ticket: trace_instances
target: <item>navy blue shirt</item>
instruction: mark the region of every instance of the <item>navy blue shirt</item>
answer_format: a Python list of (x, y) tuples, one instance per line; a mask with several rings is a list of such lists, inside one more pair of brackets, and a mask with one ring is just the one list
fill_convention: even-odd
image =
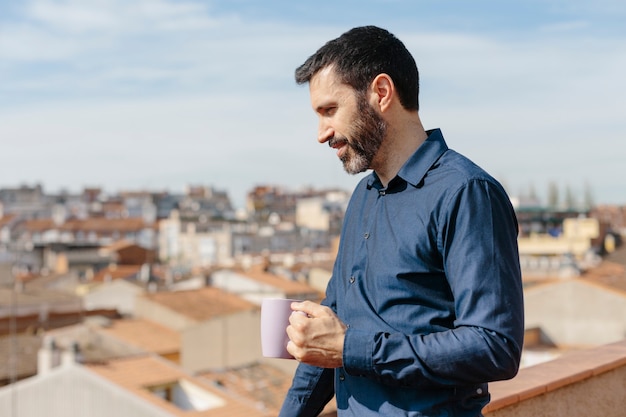
[(339, 416), (434, 416), (477, 417), (489, 400), (487, 381), (511, 378), (517, 373), (523, 341), (523, 300), (517, 241), (517, 220), (509, 199), (501, 185), (483, 170), (463, 156), (447, 147), (439, 129), (428, 132), (428, 138), (407, 161), (393, 180), (384, 188), (375, 173), (366, 176), (356, 187), (346, 212), (338, 254), (323, 304), (330, 306), (348, 327), (345, 337), (342, 368), (328, 370), (300, 363), (280, 416), (316, 416), (335, 393)]

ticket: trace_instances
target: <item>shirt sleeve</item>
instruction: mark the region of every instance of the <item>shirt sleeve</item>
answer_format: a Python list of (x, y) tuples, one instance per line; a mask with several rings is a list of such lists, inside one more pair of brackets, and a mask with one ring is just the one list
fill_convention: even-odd
[(458, 190), (452, 191), (437, 219), (437, 245), (442, 257), (444, 271), (454, 299), (455, 319), (453, 328), (445, 331), (413, 335), (348, 328), (344, 343), (344, 367), (347, 373), (373, 379), (385, 384), (399, 386), (438, 386), (479, 383), (512, 378), (518, 371), (523, 339), (523, 295), (517, 243), (518, 226), (514, 211), (506, 194), (498, 183), (488, 180), (480, 179), (467, 182)]

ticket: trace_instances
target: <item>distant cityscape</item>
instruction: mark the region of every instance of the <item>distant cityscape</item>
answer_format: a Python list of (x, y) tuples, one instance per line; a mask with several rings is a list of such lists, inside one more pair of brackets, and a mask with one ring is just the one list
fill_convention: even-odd
[[(344, 211), (350, 196), (349, 190), (305, 188), (294, 190), (278, 185), (259, 185), (246, 192), (244, 208), (235, 209), (227, 191), (212, 186), (190, 185), (181, 193), (145, 190), (109, 192), (100, 188), (85, 188), (80, 192), (46, 193), (42, 184), (0, 188), (0, 259), (14, 259), (19, 255), (21, 267), (30, 272), (55, 271), (57, 267), (35, 255), (44, 248), (62, 257), (67, 256), (66, 247), (99, 248), (123, 241), (137, 245), (149, 253), (149, 264), (155, 263), (173, 270), (178, 274), (198, 268), (229, 267), (251, 262), (253, 258), (329, 250), (339, 235)], [(549, 184), (546, 203), (542, 203), (532, 187), (525, 194), (511, 198), (519, 219), (521, 256), (529, 255), (528, 266), (538, 264), (531, 259), (535, 255), (523, 253), (528, 236), (549, 235), (553, 238), (564, 238), (568, 231), (567, 224), (586, 222), (589, 226), (587, 244), (566, 255), (573, 257), (578, 268), (583, 268), (588, 260), (606, 253), (618, 244), (625, 229), (624, 208), (619, 206), (595, 204), (590, 190), (586, 188), (582, 197), (576, 196), (567, 188), (562, 198), (556, 184)], [(101, 263), (77, 268), (68, 259), (66, 268), (82, 276), (91, 276), (103, 267)], [(547, 253), (550, 258), (567, 254)]]
[[(273, 184), (255, 186), (246, 193), (244, 208), (235, 209), (227, 191), (208, 185), (190, 185), (181, 193), (145, 190), (109, 192), (99, 188), (85, 188), (79, 192), (47, 193), (41, 184), (0, 187), (0, 409), (32, 409), (32, 415), (62, 416), (50, 411), (51, 393), (72, 403), (77, 394), (106, 403), (108, 415), (175, 416), (182, 410), (195, 410), (199, 416), (235, 415), (235, 411), (252, 416), (276, 416), (294, 369), (294, 361), (263, 358), (260, 353), (259, 307), (264, 297), (322, 300), (332, 270), (350, 190), (304, 188), (296, 190)], [(589, 192), (578, 198), (567, 191), (562, 199), (552, 186), (545, 204), (531, 190), (527, 195), (511, 197), (519, 222), (519, 251), (525, 287), (527, 338), (523, 360), (525, 367), (552, 360), (568, 350), (621, 341), (626, 333), (626, 257), (622, 243), (626, 234), (626, 206), (595, 204)], [(52, 391), (60, 378), (69, 381), (70, 391)], [(336, 416), (336, 406), (331, 402), (322, 415)], [(587, 307), (563, 307), (586, 297)], [(608, 290), (623, 287), (623, 297), (615, 299)], [(570, 312), (584, 310), (584, 320)], [(40, 405), (30, 404), (36, 394)], [(605, 315), (602, 306), (611, 304)]]

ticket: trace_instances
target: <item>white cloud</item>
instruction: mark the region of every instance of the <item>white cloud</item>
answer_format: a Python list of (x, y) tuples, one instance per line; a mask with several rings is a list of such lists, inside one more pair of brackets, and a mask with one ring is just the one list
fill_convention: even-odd
[(118, 0), (37, 0), (30, 3), (27, 12), (29, 17), (48, 28), (66, 33), (77, 34), (88, 32), (129, 33), (135, 33), (165, 29), (170, 30), (174, 29), (187, 31), (215, 26), (217, 22), (208, 16), (208, 7), (202, 2), (170, 2), (163, 0), (136, 0), (132, 1)]
[(106, 30), (115, 29), (118, 21), (107, 5), (113, 3), (104, 1), (87, 3), (74, 0), (58, 1), (40, 0), (30, 4), (28, 8), (28, 16), (38, 23), (49, 29), (75, 34), (88, 31)]
[(442, 127), (451, 146), (469, 156), (511, 186), (513, 192), (518, 192), (531, 184), (541, 189), (547, 181), (556, 180), (562, 185), (568, 184), (581, 191), (585, 183), (602, 192), (601, 198), (608, 202), (626, 202), (626, 185), (619, 174), (626, 159), (626, 120), (622, 115), (626, 102), (626, 80), (620, 74), (626, 73), (626, 45), (622, 40), (609, 38), (542, 36), (533, 33), (510, 40), (488, 35), (444, 34), (434, 33), (408, 36), (407, 46), (411, 49), (421, 67), (422, 85), (421, 113), (424, 123), (430, 127)]
[(591, 26), (590, 21), (580, 20), (576, 20), (572, 21), (566, 21), (553, 23), (540, 27), (539, 30), (543, 32), (566, 32), (575, 31), (587, 28)]
[[(293, 83), (293, 69), (326, 40), (343, 30), (314, 24), (294, 26), (284, 22), (247, 21), (232, 13), (217, 16), (205, 2), (34, 0), (26, 10), (29, 14), (0, 26), (0, 78), (10, 81), (0, 85), (0, 137), (3, 141), (0, 168), (1, 185), (38, 179), (54, 187), (86, 184), (154, 186), (182, 186), (186, 182), (212, 182), (240, 193), (247, 187), (267, 180), (295, 185), (303, 183), (353, 185), (357, 180), (344, 174), (333, 152), (315, 142), (315, 118), (309, 107), (307, 90)], [(414, 54), (422, 75), (422, 115), (427, 127), (442, 127), (450, 144), (516, 186), (554, 176), (579, 182), (587, 175), (592, 184), (614, 181), (614, 170), (626, 157), (626, 146), (622, 145), (626, 122), (622, 117), (626, 96), (626, 47), (621, 37), (601, 38), (577, 33), (587, 27), (584, 20), (574, 19), (502, 37), (499, 33), (406, 31), (397, 33)], [(1, 97), (21, 98), (9, 102)]]
[(0, 29), (0, 60), (4, 61), (6, 67), (9, 63), (17, 64), (30, 61), (37, 61), (42, 62), (72, 58), (77, 51), (76, 42), (70, 39), (58, 38), (49, 36), (46, 32), (29, 24), (4, 24)]

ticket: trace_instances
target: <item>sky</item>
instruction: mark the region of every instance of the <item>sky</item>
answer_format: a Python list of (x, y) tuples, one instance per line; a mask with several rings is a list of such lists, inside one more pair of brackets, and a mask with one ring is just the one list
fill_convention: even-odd
[(626, 3), (622, 0), (534, 0), (516, 1), (484, 0), (319, 0), (315, 1), (185, 0), (0, 0), (0, 188), (42, 184), (46, 192), (79, 191), (86, 187), (101, 187), (108, 192), (143, 190), (181, 192), (187, 185), (205, 185), (228, 191), (235, 205), (242, 206), (246, 193), (256, 185), (271, 184), (294, 190), (304, 187), (352, 189), (363, 175), (346, 175), (333, 150), (316, 142), (317, 121), (309, 102), (308, 88), (294, 83), (293, 70), (327, 41), (356, 26), (373, 25), (384, 27), (401, 39), (415, 58), (421, 77), (420, 116), (427, 129), (441, 128), (449, 146), (469, 157), (503, 183), (512, 197), (533, 193), (544, 197), (550, 185), (580, 196), (588, 190), (597, 204), (626, 204), (626, 22)]

